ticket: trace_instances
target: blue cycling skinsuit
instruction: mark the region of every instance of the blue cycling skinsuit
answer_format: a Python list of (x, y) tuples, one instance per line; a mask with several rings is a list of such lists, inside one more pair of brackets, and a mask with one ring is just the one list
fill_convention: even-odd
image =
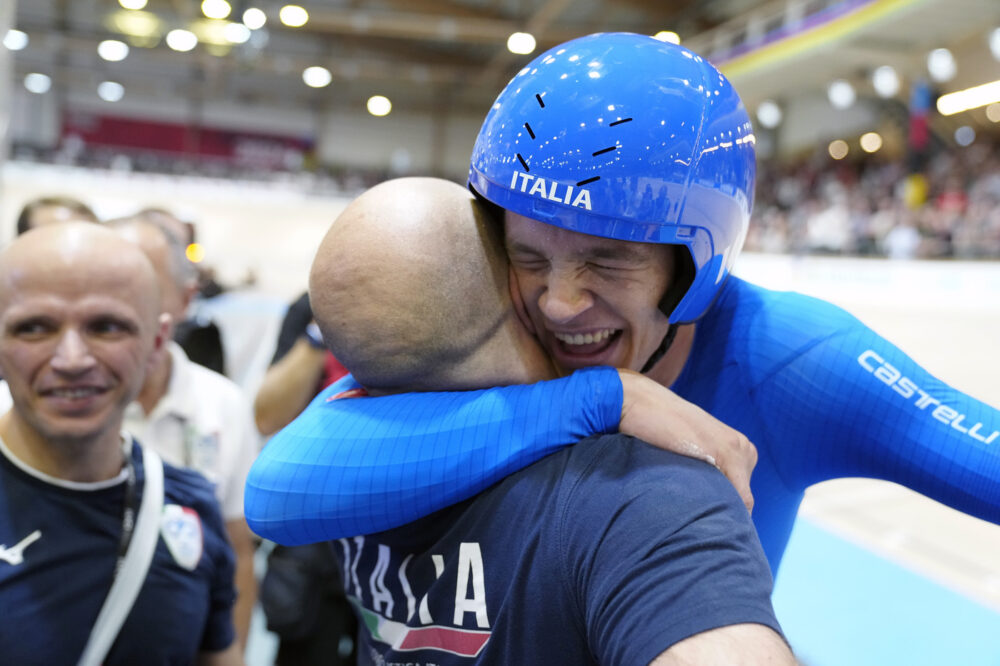
[[(753, 519), (773, 571), (778, 566), (806, 487), (831, 478), (858, 476), (891, 480), (974, 516), (1000, 524), (1000, 411), (946, 385), (845, 311), (826, 302), (790, 292), (774, 292), (730, 276), (708, 313), (698, 322), (693, 350), (672, 390), (744, 434), (756, 445), (760, 457), (751, 482), (755, 503)], [(266, 447), (247, 480), (246, 511), (252, 529), (279, 542), (299, 543), (374, 532), (402, 524), (476, 494), (515, 470), (619, 419), (622, 390), (615, 370), (591, 369), (554, 382), (463, 393), (429, 393), (327, 402), (342, 387), (333, 386)]]

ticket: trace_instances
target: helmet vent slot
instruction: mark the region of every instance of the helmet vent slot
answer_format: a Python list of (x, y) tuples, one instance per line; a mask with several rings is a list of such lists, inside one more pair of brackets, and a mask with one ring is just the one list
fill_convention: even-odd
[(536, 136), (529, 124), (529, 123), (525, 122), (524, 125), (525, 128), (528, 132), (531, 138), (535, 140)]
[(612, 127), (625, 123), (630, 122), (634, 119), (630, 117), (630, 118), (621, 119), (613, 122), (609, 123), (608, 127)]
[(592, 156), (597, 156), (616, 150), (619, 146), (616, 145), (602, 149), (601, 149), (592, 153)]
[(576, 186), (578, 187), (594, 182), (600, 180), (600, 176), (595, 176), (578, 182), (577, 181)]
[(540, 94), (536, 94), (535, 97), (541, 108), (545, 108), (545, 104)]
[(517, 153), (517, 158), (526, 172), (530, 172), (530, 169), (523, 157), (522, 157), (520, 153)]

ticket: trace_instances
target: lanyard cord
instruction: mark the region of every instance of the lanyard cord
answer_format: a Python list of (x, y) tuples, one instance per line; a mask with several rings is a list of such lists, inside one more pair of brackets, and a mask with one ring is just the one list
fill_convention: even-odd
[(127, 471), (125, 483), (124, 504), (122, 518), (122, 528), (117, 558), (115, 568), (115, 576), (117, 576), (126, 555), (135, 527), (136, 516), (138, 509), (138, 499), (136, 489), (136, 473), (131, 452), (126, 454), (126, 467)]

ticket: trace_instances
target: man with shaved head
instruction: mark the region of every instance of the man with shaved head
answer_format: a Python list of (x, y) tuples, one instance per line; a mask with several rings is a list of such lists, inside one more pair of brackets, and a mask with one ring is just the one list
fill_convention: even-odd
[(163, 355), (169, 329), (154, 268), (138, 247), (106, 229), (87, 224), (57, 224), (26, 232), (0, 253), (0, 370), (8, 383), (14, 406), (0, 418), (0, 605), (4, 610), (0, 633), (0, 653), (5, 663), (32, 664), (240, 663), (232, 626), (233, 562), (210, 486), (199, 476), (160, 463), (121, 430), (124, 409), (141, 391), (147, 373)]
[[(733, 487), (710, 465), (654, 448), (638, 440), (618, 434), (592, 437), (539, 461), (471, 499), (407, 525), (376, 534), (341, 540), (339, 556), (350, 596), (362, 621), (360, 663), (659, 664), (704, 663), (793, 664), (770, 607), (771, 578), (747, 513)], [(310, 277), (310, 299), (327, 344), (369, 393), (389, 396), (382, 418), (389, 429), (423, 428), (391, 401), (399, 392), (451, 390), (539, 381), (555, 376), (549, 361), (516, 315), (507, 286), (507, 267), (495, 224), (464, 187), (433, 179), (401, 179), (376, 186), (351, 203), (333, 225), (317, 252)], [(330, 468), (332, 433), (322, 432), (323, 410), (350, 410), (356, 391), (338, 394), (335, 386), (268, 444), (248, 477), (247, 512), (252, 528), (268, 533), (270, 524), (318, 512), (350, 468)], [(588, 374), (615, 370), (591, 369), (578, 374), (586, 386)], [(460, 445), (476, 448), (475, 437)]]
[[(189, 360), (222, 374), (226, 374), (225, 352), (220, 328), (206, 313), (198, 311), (197, 306), (193, 312), (183, 311), (175, 321), (173, 338), (184, 350)], [(111, 224), (124, 221), (149, 223), (157, 227), (174, 239), (183, 250), (196, 241), (195, 227), (193, 223), (182, 220), (166, 208), (150, 207), (141, 210), (127, 218), (111, 221)], [(186, 267), (184, 271), (190, 280), (191, 295), (200, 290), (202, 297), (209, 298), (218, 294), (221, 288), (211, 279), (201, 273), (208, 270), (185, 259)]]
[(99, 219), (90, 207), (81, 201), (67, 196), (45, 196), (27, 202), (20, 211), (16, 221), (16, 234), (21, 235), (32, 229), (47, 225), (71, 222), (87, 222), (98, 223)]
[(517, 323), (507, 287), (507, 267), (497, 229), (461, 188), (449, 182), (433, 179), (403, 179), (373, 189), (353, 202), (336, 221), (319, 248), (310, 277), (310, 301), (326, 342), (358, 381), (370, 391), (379, 393), (470, 388), (500, 384), (523, 383), (554, 377), (554, 370), (531, 335)]

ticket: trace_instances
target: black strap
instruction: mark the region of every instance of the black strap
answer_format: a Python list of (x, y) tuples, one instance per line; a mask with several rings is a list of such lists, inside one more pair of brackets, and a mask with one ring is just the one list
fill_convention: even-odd
[(138, 507), (138, 498), (136, 490), (136, 473), (131, 451), (125, 455), (127, 472), (125, 483), (124, 503), (122, 521), (122, 528), (117, 559), (114, 572), (116, 577), (123, 562), (135, 528), (135, 524)]
[(657, 349), (654, 351), (641, 370), (642, 375), (648, 372), (663, 358), (671, 345), (676, 335), (678, 328), (677, 324), (671, 323), (665, 335)]

